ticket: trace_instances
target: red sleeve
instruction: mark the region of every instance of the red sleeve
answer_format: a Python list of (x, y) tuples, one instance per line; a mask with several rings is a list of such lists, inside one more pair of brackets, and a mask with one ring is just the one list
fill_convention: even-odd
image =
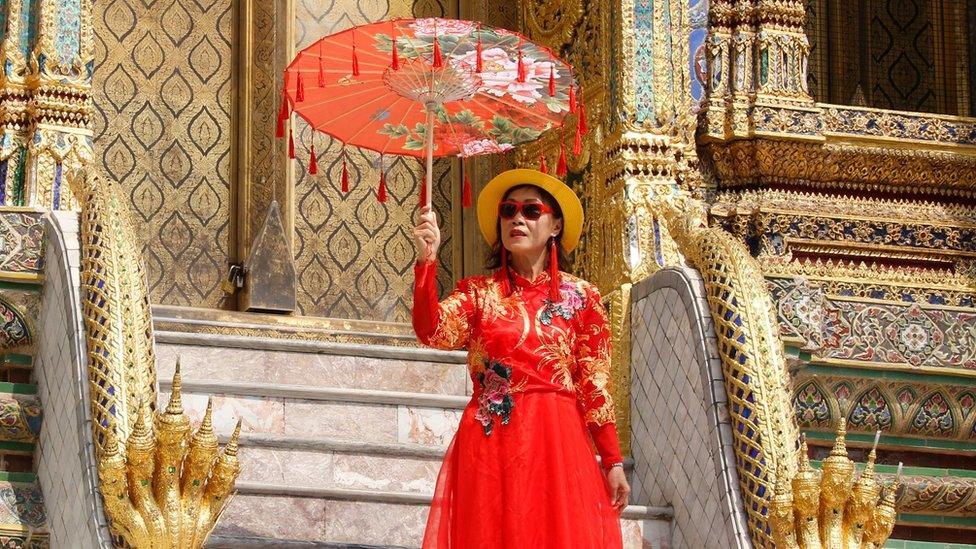
[(622, 460), (615, 424), (615, 411), (613, 399), (609, 391), (610, 385), (610, 332), (608, 319), (599, 294), (594, 288), (588, 288), (585, 307), (581, 310), (580, 325), (576, 348), (577, 372), (575, 381), (579, 403), (583, 411), (586, 424), (601, 457), (602, 463), (605, 468)]
[(457, 289), (444, 300), (439, 303), (437, 299), (436, 262), (416, 263), (412, 324), (418, 339), (422, 344), (441, 349), (459, 349), (467, 346), (470, 336), (470, 327), (474, 309), (474, 301), (466, 279), (460, 282)]

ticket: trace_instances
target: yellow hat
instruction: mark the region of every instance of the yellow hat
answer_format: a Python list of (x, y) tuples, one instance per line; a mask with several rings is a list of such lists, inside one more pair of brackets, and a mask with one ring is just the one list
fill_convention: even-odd
[(526, 184), (537, 186), (552, 195), (559, 205), (563, 216), (563, 226), (561, 241), (563, 247), (568, 253), (576, 248), (580, 240), (583, 224), (583, 210), (580, 200), (571, 188), (557, 178), (533, 169), (513, 169), (501, 173), (494, 177), (479, 194), (477, 208), (479, 227), (486, 241), (493, 246), (498, 238), (497, 229), (498, 207), (506, 192), (511, 188)]

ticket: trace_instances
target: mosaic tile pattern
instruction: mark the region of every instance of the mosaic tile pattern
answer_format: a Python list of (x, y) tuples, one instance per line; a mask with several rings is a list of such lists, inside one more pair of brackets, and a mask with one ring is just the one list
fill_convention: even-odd
[(632, 295), (632, 453), (635, 461), (632, 503), (648, 505), (673, 505), (675, 510), (674, 545), (679, 546), (710, 548), (751, 547), (738, 491), (727, 402), (714, 334), (699, 274), (691, 270), (666, 269), (635, 286)]
[(43, 250), (44, 230), (41, 212), (23, 212), (4, 210), (0, 209), (0, 271), (4, 271), (35, 275), (43, 272)]

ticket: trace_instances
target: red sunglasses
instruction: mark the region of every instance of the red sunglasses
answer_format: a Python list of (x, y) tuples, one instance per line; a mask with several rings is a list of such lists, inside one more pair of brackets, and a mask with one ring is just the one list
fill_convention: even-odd
[(534, 221), (539, 219), (545, 213), (553, 213), (553, 209), (541, 202), (518, 202), (510, 200), (506, 200), (499, 204), (498, 213), (501, 218), (506, 220), (514, 218), (520, 211), (525, 219)]

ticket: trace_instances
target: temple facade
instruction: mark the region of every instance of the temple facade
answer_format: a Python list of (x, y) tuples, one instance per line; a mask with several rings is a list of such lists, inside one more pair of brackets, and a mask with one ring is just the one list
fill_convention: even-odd
[[(976, 548), (976, 3), (962, 0), (144, 0), (1, 0), (0, 10), (0, 402), (0, 545), (7, 547), (151, 547), (161, 538), (187, 546), (419, 547), (439, 464), (472, 391), (463, 353), (430, 350), (416, 343), (410, 324), (414, 255), (412, 229), (425, 173), (421, 163), (343, 146), (292, 117), (297, 159), (275, 134), (286, 67), (297, 52), (321, 37), (355, 26), (399, 17), (467, 19), (519, 32), (554, 51), (574, 67), (588, 128), (564, 178), (582, 197), (587, 216), (575, 271), (601, 289), (613, 328), (613, 387), (632, 496), (620, 519), (626, 548), (798, 547)], [(473, 209), (464, 208), (461, 160), (436, 160), (432, 198), (444, 238), (437, 276), (443, 294), (463, 277), (484, 272), (485, 247)], [(556, 163), (575, 135), (554, 130), (514, 151), (464, 162), (475, 193), (498, 171)], [(382, 168), (389, 199), (375, 200)], [(316, 174), (310, 174), (308, 145), (315, 143)], [(341, 191), (344, 161), (352, 188)]]

